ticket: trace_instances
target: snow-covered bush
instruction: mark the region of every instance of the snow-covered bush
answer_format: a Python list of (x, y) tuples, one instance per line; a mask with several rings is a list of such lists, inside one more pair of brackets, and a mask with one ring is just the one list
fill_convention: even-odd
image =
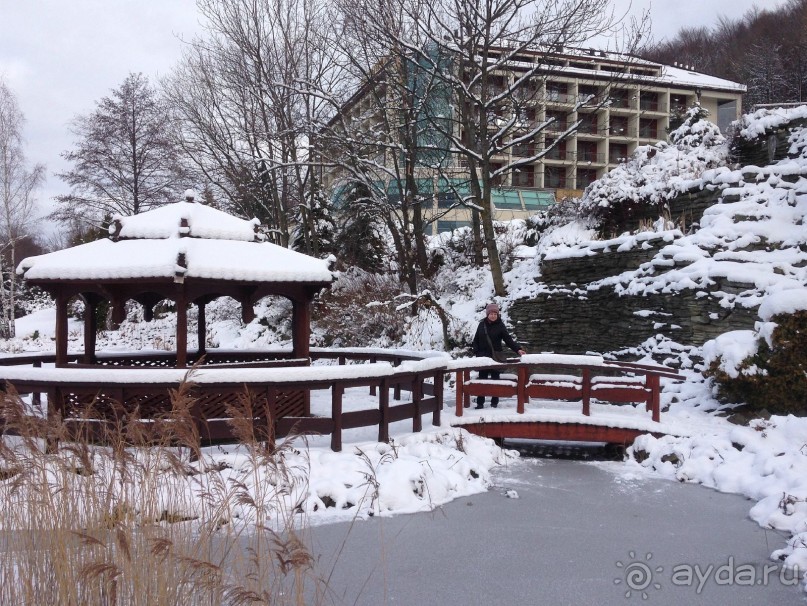
[(689, 109), (681, 126), (670, 134), (670, 143), (660, 142), (656, 144), (638, 147), (630, 158), (593, 183), (585, 190), (581, 207), (582, 213), (597, 224), (602, 235), (617, 235), (625, 231), (640, 218), (653, 218), (663, 215), (665, 203), (680, 194), (703, 186), (702, 176), (705, 171), (723, 165), (728, 157), (728, 147), (717, 126), (707, 120), (708, 112), (698, 104)]
[(407, 324), (407, 313), (398, 309), (397, 295), (401, 294), (402, 286), (397, 277), (391, 274), (377, 274), (365, 272), (356, 267), (342, 273), (330, 291), (322, 294), (315, 305), (313, 335), (316, 344), (321, 346), (366, 347), (370, 346), (389, 347), (398, 344), (404, 335)]
[[(707, 375), (714, 378), (717, 389), (717, 398), (725, 402), (746, 404), (751, 412), (766, 410), (771, 413), (792, 414), (799, 416), (807, 416), (807, 324), (807, 309), (790, 310), (786, 313), (767, 314), (763, 303), (760, 314), (766, 321), (758, 324), (758, 329), (754, 335), (739, 335), (733, 332), (722, 336), (723, 344), (717, 343), (718, 339), (705, 345), (704, 350), (708, 366)], [(745, 336), (736, 340), (737, 347), (726, 347), (726, 340), (733, 336)], [(807, 297), (807, 290), (795, 289), (803, 297)], [(718, 355), (709, 355), (710, 349), (722, 352)]]

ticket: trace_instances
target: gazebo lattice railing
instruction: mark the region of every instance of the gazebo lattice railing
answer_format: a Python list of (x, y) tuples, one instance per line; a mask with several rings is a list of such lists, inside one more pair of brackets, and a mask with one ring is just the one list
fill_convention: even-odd
[[(232, 405), (248, 395), (254, 415), (251, 422), (272, 439), (293, 434), (331, 434), (331, 448), (341, 450), (343, 429), (377, 426), (379, 442), (388, 440), (390, 422), (412, 419), (412, 431), (421, 431), (423, 414), (431, 414), (433, 424), (440, 425), (446, 358), (375, 350), (320, 350), (312, 352), (313, 360), (337, 360), (336, 367), (287, 367), (291, 359), (280, 357), (268, 360), (257, 359), (291, 355), (287, 352), (210, 352), (210, 358), (234, 361), (234, 365), (221, 366), (215, 363), (198, 366), (188, 379), (192, 384), (189, 394), (193, 399), (190, 415), (204, 444), (231, 441), (237, 437), (232, 424)], [(40, 402), (40, 394), (47, 394), (47, 416), (65, 420), (77, 434), (102, 436), (106, 425), (115, 423), (122, 414), (136, 414), (146, 426), (172, 409), (171, 391), (176, 389), (186, 373), (178, 369), (141, 365), (142, 373), (132, 374), (127, 364), (134, 358), (142, 364), (167, 362), (166, 355), (106, 355), (98, 358), (109, 365), (94, 368), (71, 365), (67, 368), (42, 368), (42, 364), (53, 363), (55, 355), (17, 356), (0, 360), (0, 373), (19, 393), (33, 393), (33, 402)], [(343, 405), (345, 390), (357, 387), (367, 387), (377, 403), (376, 407), (344, 412)], [(330, 392), (331, 413), (328, 417), (310, 415), (310, 393), (317, 390)], [(404, 391), (411, 397), (402, 400)], [(35, 368), (20, 368), (31, 364)]]

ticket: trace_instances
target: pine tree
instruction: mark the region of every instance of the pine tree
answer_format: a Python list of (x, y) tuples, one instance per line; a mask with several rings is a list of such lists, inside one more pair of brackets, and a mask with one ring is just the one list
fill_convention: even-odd
[(386, 244), (383, 235), (384, 231), (382, 218), (378, 217), (377, 206), (373, 204), (364, 184), (351, 184), (344, 194), (344, 205), (340, 212), (340, 228), (336, 241), (336, 251), (339, 261), (348, 266), (355, 266), (368, 272), (377, 273), (383, 270), (386, 256)]

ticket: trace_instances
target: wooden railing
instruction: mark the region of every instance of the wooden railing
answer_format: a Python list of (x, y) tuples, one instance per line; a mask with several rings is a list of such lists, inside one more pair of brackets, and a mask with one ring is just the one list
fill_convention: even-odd
[[(443, 400), (443, 388), (445, 373), (456, 372), (456, 415), (461, 417), (472, 396), (517, 397), (517, 413), (523, 414), (530, 398), (580, 400), (583, 415), (590, 415), (590, 401), (644, 403), (655, 421), (659, 421), (660, 377), (680, 378), (676, 371), (660, 366), (606, 361), (596, 356), (569, 356), (550, 354), (530, 354), (511, 364), (501, 365), (488, 358), (450, 360), (446, 356), (426, 357), (419, 353), (362, 349), (340, 350), (312, 350), (313, 361), (334, 360), (334, 366), (309, 366), (309, 360), (292, 359), (288, 352), (210, 351), (189, 376), (195, 401), (190, 413), (205, 443), (235, 439), (228, 404), (247, 394), (252, 402), (253, 422), (276, 438), (294, 433), (331, 435), (331, 449), (341, 451), (343, 430), (377, 425), (379, 442), (389, 440), (389, 423), (411, 418), (413, 432), (421, 431), (424, 414), (432, 414), (432, 423), (439, 426)], [(121, 410), (138, 413), (144, 422), (171, 411), (170, 391), (186, 378), (187, 370), (167, 367), (174, 359), (171, 354), (140, 354), (98, 355), (97, 365), (77, 365), (78, 356), (70, 357), (71, 363), (61, 368), (45, 368), (41, 365), (54, 363), (54, 355), (18, 356), (0, 359), (0, 380), (9, 382), (20, 393), (33, 393), (33, 406), (39, 406), (39, 393), (48, 394), (48, 414), (79, 423), (96, 423), (99, 428)], [(365, 386), (376, 405), (359, 410), (344, 411), (345, 390)], [(330, 416), (310, 415), (310, 393), (320, 390), (330, 391)], [(471, 379), (470, 371), (483, 368), (514, 371), (512, 375), (499, 381)], [(90, 403), (97, 414), (91, 419), (80, 416)], [(410, 396), (401, 402), (403, 391)]]
[[(432, 414), (432, 424), (440, 425), (446, 358), (425, 358), (415, 353), (356, 350), (314, 350), (312, 359), (334, 359), (339, 365), (331, 367), (297, 365), (292, 369), (285, 363), (293, 361), (271, 352), (216, 352), (205, 359), (214, 363), (196, 368), (189, 377), (195, 402), (190, 412), (205, 443), (234, 439), (234, 434), (226, 405), (248, 394), (255, 412), (252, 421), (276, 438), (293, 434), (330, 434), (332, 450), (342, 450), (342, 430), (378, 425), (378, 441), (388, 441), (390, 423), (411, 418), (413, 432), (422, 430), (422, 415)], [(41, 368), (42, 363), (52, 363), (54, 355), (6, 358), (0, 361), (0, 376), (20, 393), (32, 393), (35, 406), (41, 393), (47, 394), (49, 416), (59, 416), (74, 423), (96, 424), (96, 434), (121, 408), (128, 412), (137, 411), (144, 422), (171, 410), (170, 394), (185, 377), (187, 370), (159, 367), (171, 355), (127, 355), (99, 356), (100, 366), (70, 364), (64, 368)], [(346, 412), (342, 409), (345, 391), (355, 387), (367, 387), (377, 403), (374, 407)], [(328, 390), (331, 396), (330, 417), (312, 416), (300, 407), (301, 397), (308, 403), (311, 391)], [(95, 415), (91, 420), (81, 416), (91, 403)], [(222, 356), (232, 360), (232, 365), (218, 364)], [(262, 356), (271, 358), (256, 366), (255, 358)], [(403, 392), (408, 392), (410, 399), (397, 403)], [(13, 364), (30, 365), (34, 368), (8, 368)], [(132, 362), (138, 370), (132, 373)]]
[[(583, 415), (590, 416), (592, 400), (620, 403), (644, 403), (646, 410), (651, 412), (653, 421), (660, 422), (660, 377), (680, 379), (680, 375), (674, 370), (666, 367), (633, 363), (607, 361), (597, 356), (568, 356), (553, 354), (533, 354), (524, 356), (516, 363), (498, 364), (490, 360), (483, 365), (479, 363), (481, 359), (460, 360), (452, 363), (450, 367), (456, 374), (456, 416), (462, 416), (464, 409), (470, 406), (472, 396), (498, 397), (515, 397), (517, 401), (516, 413), (523, 414), (530, 398), (543, 399), (581, 401)], [(506, 373), (498, 380), (470, 378), (470, 372), (481, 368), (497, 370)]]

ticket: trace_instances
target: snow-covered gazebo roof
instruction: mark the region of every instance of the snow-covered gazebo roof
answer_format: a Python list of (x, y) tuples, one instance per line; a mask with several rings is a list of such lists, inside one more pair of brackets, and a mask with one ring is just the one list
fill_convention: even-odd
[(279, 282), (329, 284), (334, 280), (327, 261), (314, 258), (265, 241), (258, 231), (258, 219), (247, 221), (210, 207), (192, 202), (180, 202), (128, 217), (116, 216), (110, 229), (111, 237), (47, 254), (25, 258), (16, 270), (32, 283), (60, 282), (77, 280), (98, 281), (195, 278), (245, 282)]
[[(57, 299), (57, 310), (64, 308), (66, 328), (66, 303), (72, 296), (81, 295), (93, 310), (102, 298), (111, 301), (115, 310), (114, 319), (122, 321), (124, 301), (131, 299), (140, 302), (146, 310), (146, 317), (150, 318), (152, 308), (158, 301), (166, 298), (176, 301), (178, 316), (178, 365), (184, 364), (183, 342), (187, 336), (184, 324), (187, 304), (196, 303), (200, 310), (200, 324), (204, 325), (203, 312), (205, 303), (220, 296), (230, 296), (242, 302), (242, 318), (247, 322), (253, 318), (252, 303), (266, 295), (279, 295), (290, 299), (294, 305), (295, 357), (307, 357), (310, 315), (309, 306), (316, 292), (330, 285), (334, 279), (327, 260), (317, 259), (265, 241), (257, 219), (247, 221), (208, 206), (194, 202), (195, 194), (189, 190), (185, 200), (130, 217), (115, 216), (110, 227), (110, 237), (71, 248), (24, 259), (16, 270), (31, 284), (38, 285), (52, 294)], [(66, 360), (66, 332), (61, 343), (57, 317), (57, 359), (62, 348)], [(86, 333), (96, 329), (88, 325), (85, 331), (85, 354), (89, 345)]]

